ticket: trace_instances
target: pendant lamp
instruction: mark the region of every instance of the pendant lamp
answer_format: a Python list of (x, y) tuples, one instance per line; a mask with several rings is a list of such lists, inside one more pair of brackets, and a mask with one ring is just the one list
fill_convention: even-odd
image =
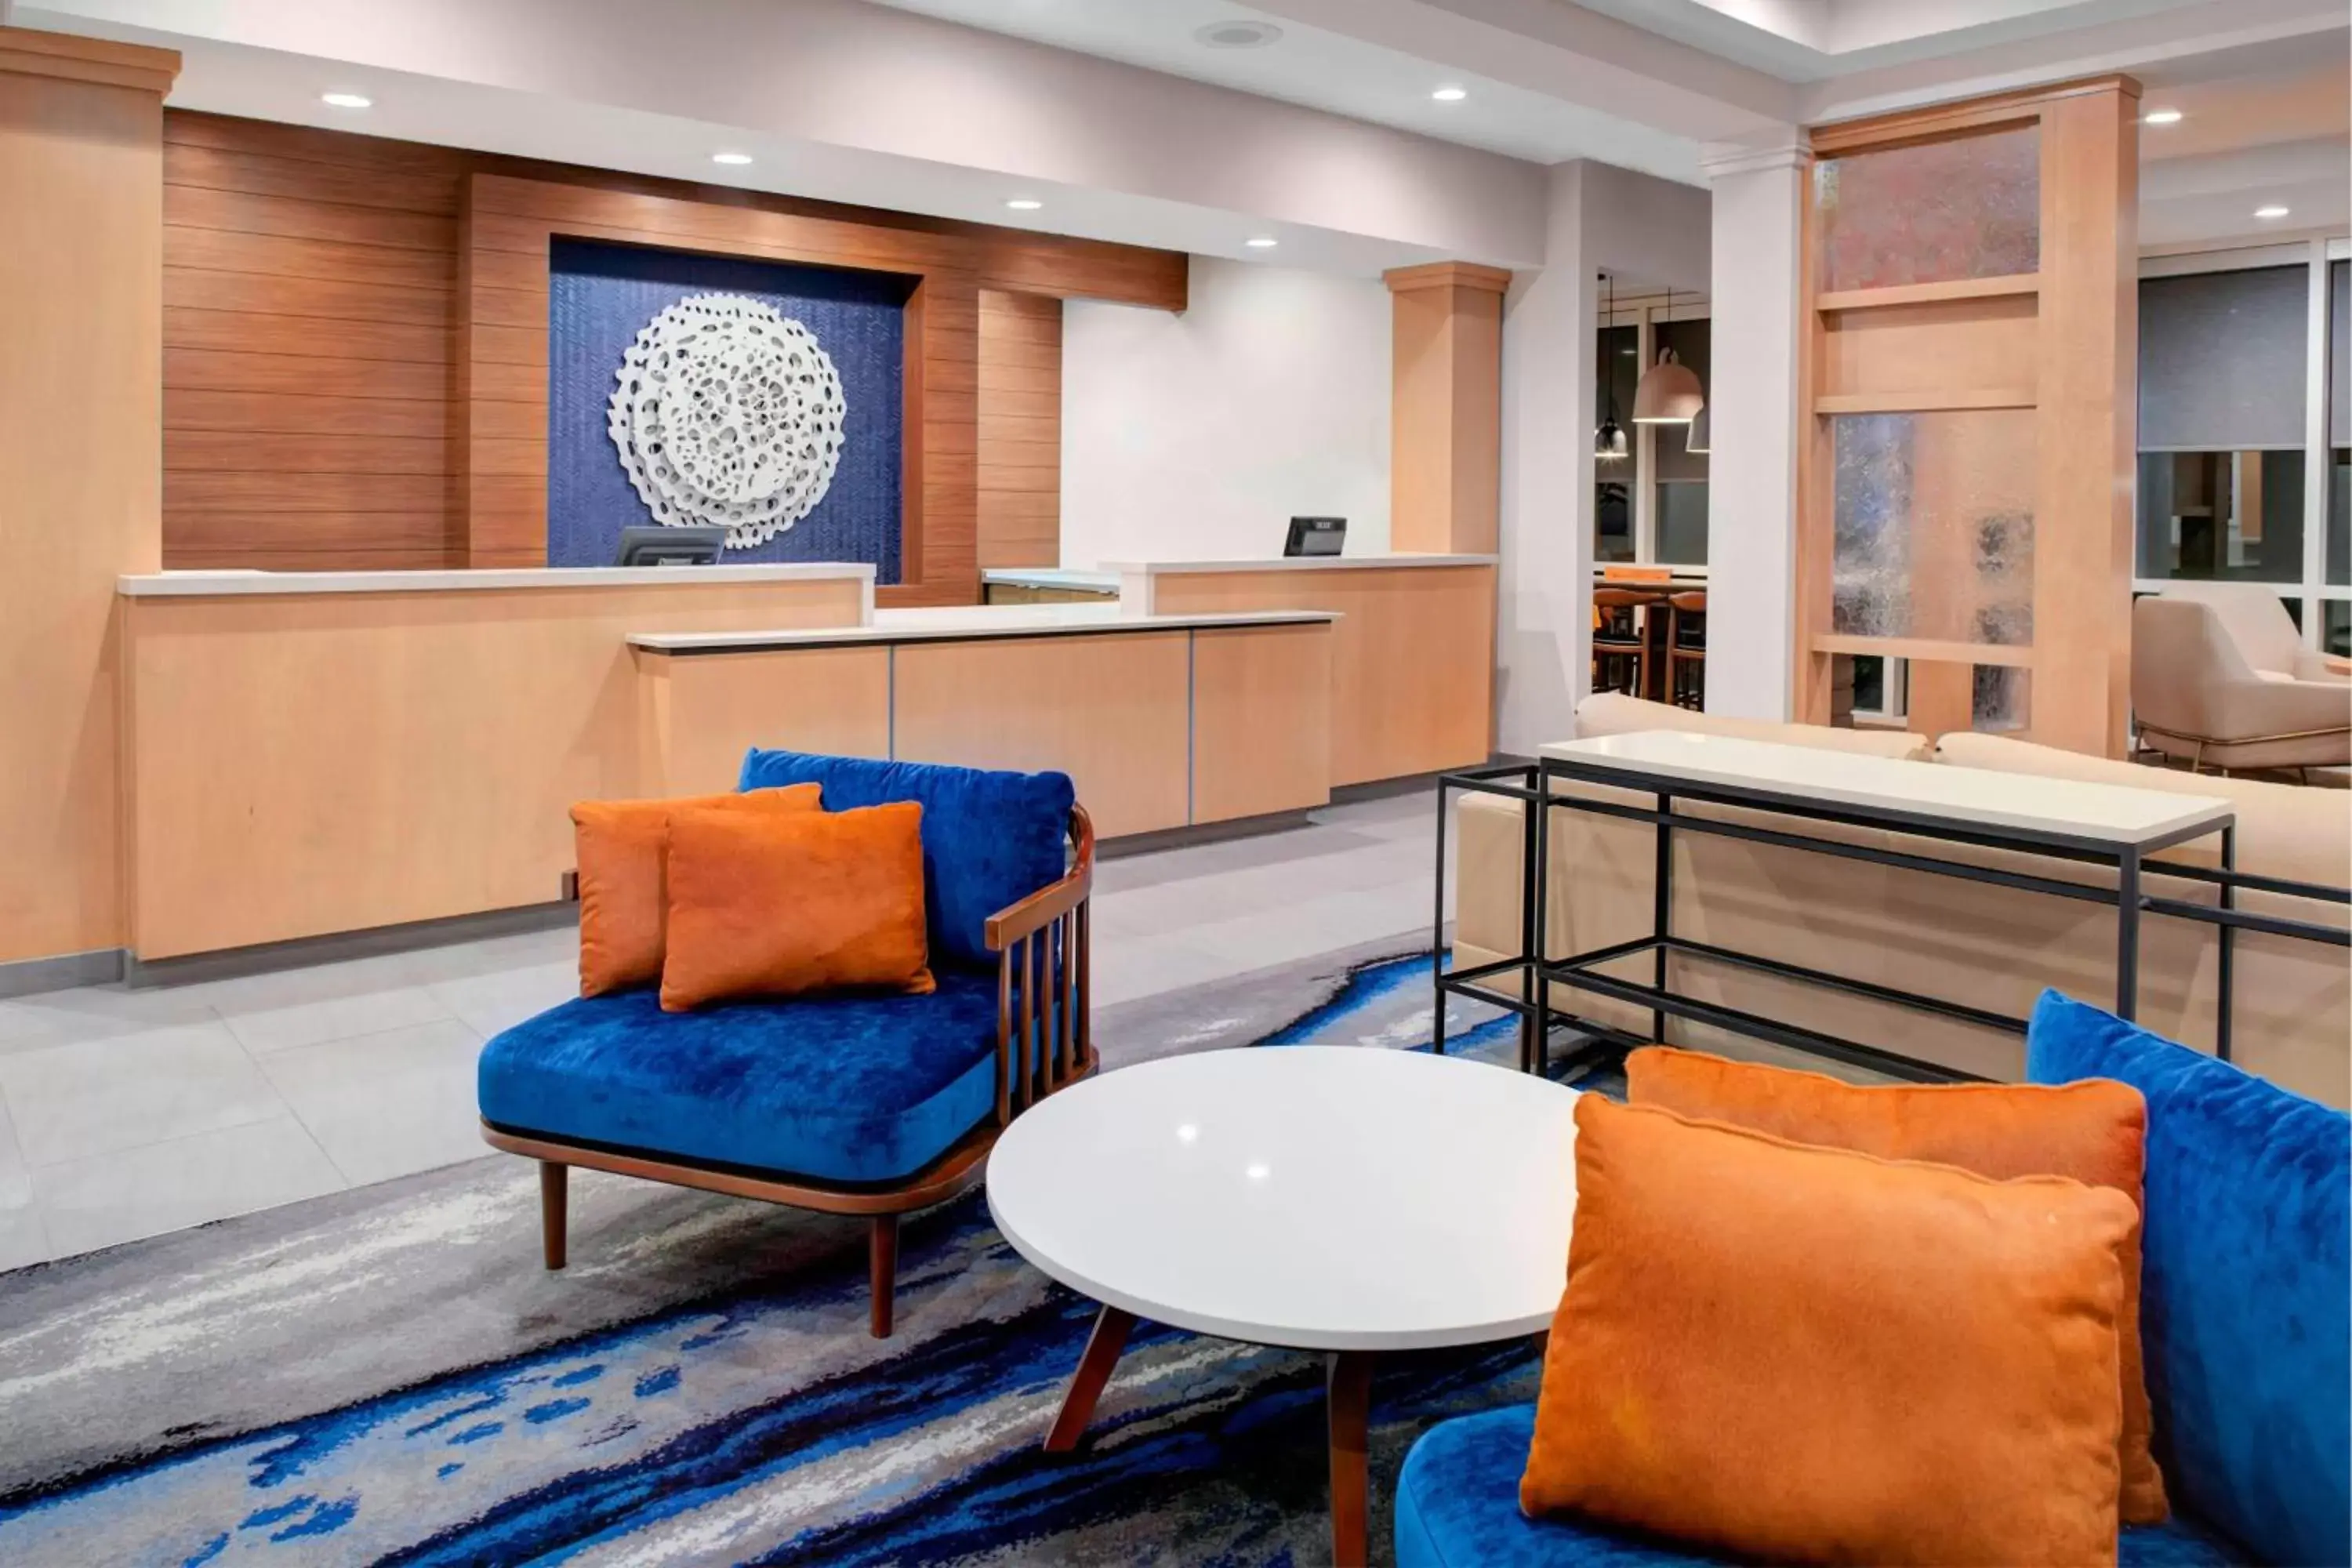
[(1710, 450), (1710, 425), (1711, 405), (1704, 405), (1689, 425), (1685, 448), (1686, 452), (1693, 455), (1706, 455)]
[[(1657, 363), (1645, 371), (1638, 384), (1632, 417), (1634, 424), (1687, 424), (1699, 415), (1705, 406), (1704, 393), (1696, 374), (1679, 362), (1671, 347), (1660, 350)], [(1670, 289), (1667, 315), (1671, 324), (1672, 293)]]
[[(1603, 419), (1596, 430), (1595, 457), (1601, 460), (1621, 459), (1628, 456), (1629, 447), (1626, 432), (1619, 421), (1613, 397), (1613, 384), (1608, 366), (1603, 365), (1601, 372), (1601, 384), (1609, 389)], [(1609, 289), (1608, 302), (1604, 321), (1613, 319), (1613, 277), (1604, 272), (1601, 277)]]

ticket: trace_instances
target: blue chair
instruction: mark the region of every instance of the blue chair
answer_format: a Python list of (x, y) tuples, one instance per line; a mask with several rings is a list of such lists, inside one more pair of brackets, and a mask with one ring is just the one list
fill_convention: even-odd
[[(2352, 1563), (2352, 1119), (2054, 993), (2044, 993), (2031, 1020), (2026, 1069), (2035, 1083), (2109, 1078), (2137, 1087), (2147, 1100), (2142, 1323), (2157, 1457), (2165, 1473), (2174, 1517), (2160, 1526), (2124, 1530), (2117, 1543), (2123, 1565)], [(1395, 1500), (1395, 1556), (1400, 1568), (1652, 1568), (1724, 1561), (1678, 1544), (1559, 1519), (1530, 1521), (1518, 1512), (1517, 1489), (1535, 1426), (1535, 1405), (1524, 1405), (1444, 1422), (1425, 1432), (1405, 1458)]]
[(872, 1334), (890, 1335), (899, 1215), (944, 1202), (978, 1184), (995, 1137), (1024, 1108), (1095, 1070), (1089, 1020), (1090, 889), (1095, 835), (1066, 777), (753, 750), (740, 772), (741, 789), (816, 782), (829, 811), (908, 800), (920, 804), (930, 961), (938, 989), (927, 996), (852, 994), (726, 1004), (687, 1013), (662, 1012), (654, 987), (566, 1002), (497, 1036), (479, 1058), (478, 1100), (485, 1139), (494, 1147), (541, 1162), (545, 1267), (565, 1266), (567, 1170), (575, 1165), (868, 1220)]

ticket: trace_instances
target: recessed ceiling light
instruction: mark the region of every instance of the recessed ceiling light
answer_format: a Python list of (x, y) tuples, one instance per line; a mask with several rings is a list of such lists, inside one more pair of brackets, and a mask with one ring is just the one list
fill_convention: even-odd
[(2179, 123), (2183, 118), (2182, 110), (2167, 108), (2147, 110), (2143, 116), (2144, 123), (2155, 125), (2169, 125)]
[(1463, 100), (1467, 97), (1466, 89), (1457, 86), (1445, 86), (1434, 89), (1431, 95), (1433, 100), (1442, 102), (1454, 102)]
[(1235, 19), (1206, 25), (1196, 29), (1192, 35), (1197, 42), (1213, 48), (1239, 49), (1265, 47), (1278, 41), (1283, 35), (1280, 27), (1270, 23), (1245, 19)]
[(1008, 209), (1017, 211), (1036, 211), (1042, 208), (1043, 203), (1035, 198), (1018, 197), (1007, 199), (1003, 204)]
[(341, 109), (361, 110), (372, 107), (372, 100), (360, 93), (338, 90), (325, 92), (320, 95), (320, 101), (329, 106)]
[(1278, 244), (1278, 240), (1272, 237), (1260, 236), (1248, 238), (1245, 243), (1248, 247), (1264, 249), (1275, 247)]
[(2276, 220), (2290, 216), (2291, 209), (2285, 205), (2267, 205), (2256, 209), (2253, 214), (2254, 218), (2264, 220)]
[(750, 154), (739, 152), (720, 152), (711, 154), (711, 160), (714, 163), (730, 166), (741, 166), (750, 164), (754, 161)]

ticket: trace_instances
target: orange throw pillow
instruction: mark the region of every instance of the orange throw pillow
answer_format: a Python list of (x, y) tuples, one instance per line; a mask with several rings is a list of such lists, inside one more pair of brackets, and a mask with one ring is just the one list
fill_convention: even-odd
[[(2120, 1082), (2095, 1079), (2056, 1086), (1987, 1084), (1860, 1087), (1821, 1074), (1742, 1062), (1696, 1052), (1653, 1047), (1631, 1052), (1626, 1062), (1629, 1103), (1657, 1106), (1693, 1118), (1729, 1122), (1798, 1142), (1853, 1150), (1885, 1159), (1937, 1162), (2000, 1181), (2028, 1175), (2054, 1175), (2119, 1191), (2142, 1207), (2146, 1105), (2139, 1091)], [(2121, 1439), (2122, 1520), (2130, 1525), (2160, 1523), (2169, 1511), (2163, 1479), (2150, 1453), (2151, 1409), (2144, 1378), (2140, 1326), (2141, 1239), (2137, 1228), (2124, 1248), (2125, 1299), (2120, 1327), (2124, 1424)]]
[(835, 813), (762, 814), (688, 808), (672, 814), (668, 868), (668, 949), (662, 973), (660, 1006), (672, 1012), (726, 998), (787, 995), (850, 986), (929, 993), (919, 804), (896, 803)]
[(666, 952), (666, 866), (671, 813), (681, 806), (751, 812), (814, 812), (820, 808), (821, 785), (811, 784), (706, 796), (576, 803), (572, 807), (580, 911), (581, 995), (593, 996), (659, 980)]
[(1584, 1095), (1576, 1106), (1578, 1191), (1566, 1289), (1550, 1331), (1533, 1442), (1519, 1496), (1528, 1515), (1564, 1510), (1771, 1561), (1886, 1564), (2116, 1563), (2117, 1546), (2120, 1249), (2138, 1216), (2121, 1194), (2051, 1176), (1997, 1183), (1948, 1166), (1881, 1161)]

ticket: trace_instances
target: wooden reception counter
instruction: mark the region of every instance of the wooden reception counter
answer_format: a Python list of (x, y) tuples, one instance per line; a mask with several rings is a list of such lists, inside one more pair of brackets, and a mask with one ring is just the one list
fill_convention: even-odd
[(870, 626), (793, 632), (642, 635), (630, 637), (641, 681), (644, 775), (667, 795), (730, 788), (746, 748), (754, 745), (1026, 770), (1051, 768), (1069, 773), (1100, 834), (1116, 837), (1308, 807), (1329, 800), (1332, 615), (1309, 611), (1150, 616), (1123, 615), (1117, 605), (1045, 605), (878, 612)]
[(1105, 837), (1233, 820), (1322, 805), (1334, 786), (1482, 762), (1486, 759), (1495, 600), (1491, 557), (1407, 557), (1158, 564), (1123, 569), (1119, 602), (875, 611), (870, 567), (832, 563), (715, 568), (313, 574), (163, 573), (121, 579), (124, 824), (131, 952), (150, 960), (548, 903), (572, 863), (572, 801), (728, 789), (751, 745), (1069, 773)]
[(1491, 752), (1496, 594), (1495, 555), (1395, 554), (1391, 555), (1105, 564), (1121, 576), (1122, 606), (1130, 614), (1181, 614), (1313, 609), (1339, 614), (1332, 642), (1332, 784), (1340, 786), (1483, 763)]
[(831, 563), (691, 569), (483, 571), (329, 574), (168, 573), (121, 578), (125, 831), (131, 951), (143, 960), (549, 902), (572, 862), (570, 803), (641, 791), (631, 633), (860, 625), (871, 614), (872, 568)]

